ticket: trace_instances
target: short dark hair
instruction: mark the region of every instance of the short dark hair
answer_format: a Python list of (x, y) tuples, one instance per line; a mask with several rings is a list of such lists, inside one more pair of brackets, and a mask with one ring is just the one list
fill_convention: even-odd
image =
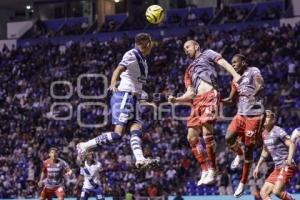
[(150, 42), (151, 40), (151, 36), (147, 33), (140, 33), (136, 35), (135, 38), (135, 43), (139, 45), (144, 43), (145, 41)]
[(235, 54), (234, 57), (237, 57), (241, 59), (241, 61), (243, 61), (248, 64), (248, 60), (246, 56), (243, 54)]
[(276, 118), (276, 114), (271, 110), (265, 110), (266, 115), (268, 113), (271, 117)]
[(49, 150), (50, 153), (52, 150), (53, 150), (57, 152), (58, 150), (59, 149), (55, 147), (51, 147)]

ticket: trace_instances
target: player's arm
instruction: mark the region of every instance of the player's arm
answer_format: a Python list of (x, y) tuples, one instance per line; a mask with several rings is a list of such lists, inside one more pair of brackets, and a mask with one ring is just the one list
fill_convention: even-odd
[(189, 86), (187, 89), (187, 90), (182, 96), (178, 97), (177, 98), (173, 96), (169, 96), (168, 99), (169, 102), (174, 103), (180, 103), (187, 102), (193, 99), (196, 95), (195, 91), (194, 91), (193, 87)]
[(230, 64), (223, 58), (221, 58), (216, 61), (218, 65), (219, 64), (222, 67), (233, 76), (233, 78), (234, 82), (238, 82), (239, 81), (241, 77), (234, 69), (231, 64)]
[(80, 191), (80, 186), (82, 183), (84, 179), (84, 177), (81, 173), (78, 177), (74, 187), (74, 193), (78, 193), (79, 189)]
[(300, 128), (295, 129), (292, 133), (291, 137), (291, 141), (295, 144), (297, 139), (300, 138)]
[(261, 166), (264, 161), (268, 158), (269, 154), (269, 153), (266, 147), (265, 146), (264, 144), (263, 149), (261, 153), (261, 155), (257, 164), (253, 173), (254, 178), (257, 178), (260, 166)]
[(255, 75), (254, 78), (255, 89), (252, 96), (255, 97), (264, 87), (264, 83), (263, 78), (259, 75)]
[(237, 93), (237, 89), (234, 85), (234, 83), (232, 83), (231, 86), (231, 90), (229, 96), (226, 98), (222, 99), (223, 104), (228, 105), (229, 105), (233, 104), (233, 100), (235, 96)]
[(43, 163), (42, 170), (41, 175), (40, 173), (40, 178), (38, 184), (39, 187), (42, 187), (43, 185), (43, 181), (45, 177), (46, 171), (47, 170), (45, 164), (46, 163)]
[(117, 90), (116, 85), (119, 79), (121, 73), (125, 71), (127, 69), (124, 66), (120, 65), (118, 65), (116, 69), (114, 71), (112, 76), (111, 81), (109, 88), (109, 90), (113, 90), (111, 91), (116, 92)]
[(287, 137), (284, 141), (285, 145), (289, 148), (288, 157), (286, 161), (287, 166), (288, 165), (291, 165), (292, 163), (292, 159), (294, 155), (295, 149), (295, 144), (288, 138)]

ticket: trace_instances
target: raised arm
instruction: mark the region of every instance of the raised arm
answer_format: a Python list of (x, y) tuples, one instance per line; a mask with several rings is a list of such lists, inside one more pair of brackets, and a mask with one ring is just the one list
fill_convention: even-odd
[(233, 76), (233, 80), (234, 82), (238, 82), (239, 81), (241, 77), (234, 69), (231, 64), (230, 64), (223, 58), (221, 58), (217, 60), (217, 63), (221, 66), (228, 72)]

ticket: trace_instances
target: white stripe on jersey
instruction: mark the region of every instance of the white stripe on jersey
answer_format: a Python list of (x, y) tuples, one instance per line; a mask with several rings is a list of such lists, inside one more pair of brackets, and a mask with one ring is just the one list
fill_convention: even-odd
[(100, 180), (98, 180), (97, 173), (99, 173), (100, 170), (101, 172), (102, 167), (100, 162), (97, 162), (89, 166), (85, 160), (84, 168), (83, 166), (80, 170), (80, 174), (84, 176), (84, 179), (83, 188), (88, 189), (94, 189), (95, 187), (91, 182), (92, 179), (93, 183), (100, 184)]
[(135, 49), (131, 49), (125, 53), (119, 65), (123, 66), (127, 69), (125, 71), (121, 73), (120, 77), (121, 79), (119, 87), (118, 85), (118, 90), (120, 91), (124, 91), (142, 94), (142, 88), (146, 81), (148, 74), (148, 66), (146, 61), (141, 54), (139, 50)]

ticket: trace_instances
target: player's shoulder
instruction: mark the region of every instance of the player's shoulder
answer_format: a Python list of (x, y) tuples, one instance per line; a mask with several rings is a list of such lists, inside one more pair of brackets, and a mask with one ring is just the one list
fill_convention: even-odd
[(201, 53), (206, 54), (217, 53), (217, 52), (211, 49), (206, 49)]
[(295, 128), (292, 133), (293, 136), (298, 135), (300, 135), (300, 127), (296, 128)]
[(68, 163), (64, 160), (60, 158), (58, 158), (59, 162), (59, 163), (66, 164)]
[(261, 72), (259, 68), (254, 66), (252, 66), (247, 69), (252, 72), (256, 72), (260, 73)]
[(293, 132), (300, 132), (300, 127), (296, 127), (298, 128), (295, 128)]
[(46, 167), (49, 163), (50, 165), (50, 159), (45, 159), (47, 160), (43, 160), (43, 163)]
[(135, 49), (131, 49), (129, 50), (124, 53), (124, 57), (129, 57), (127, 58), (131, 57), (133, 57), (131, 58), (135, 57), (135, 52), (134, 54)]
[(97, 168), (102, 168), (102, 164), (98, 161), (96, 161), (95, 166), (96, 164)]
[(276, 125), (275, 125), (273, 129), (273, 132), (278, 135), (287, 135), (286, 131), (282, 128)]

